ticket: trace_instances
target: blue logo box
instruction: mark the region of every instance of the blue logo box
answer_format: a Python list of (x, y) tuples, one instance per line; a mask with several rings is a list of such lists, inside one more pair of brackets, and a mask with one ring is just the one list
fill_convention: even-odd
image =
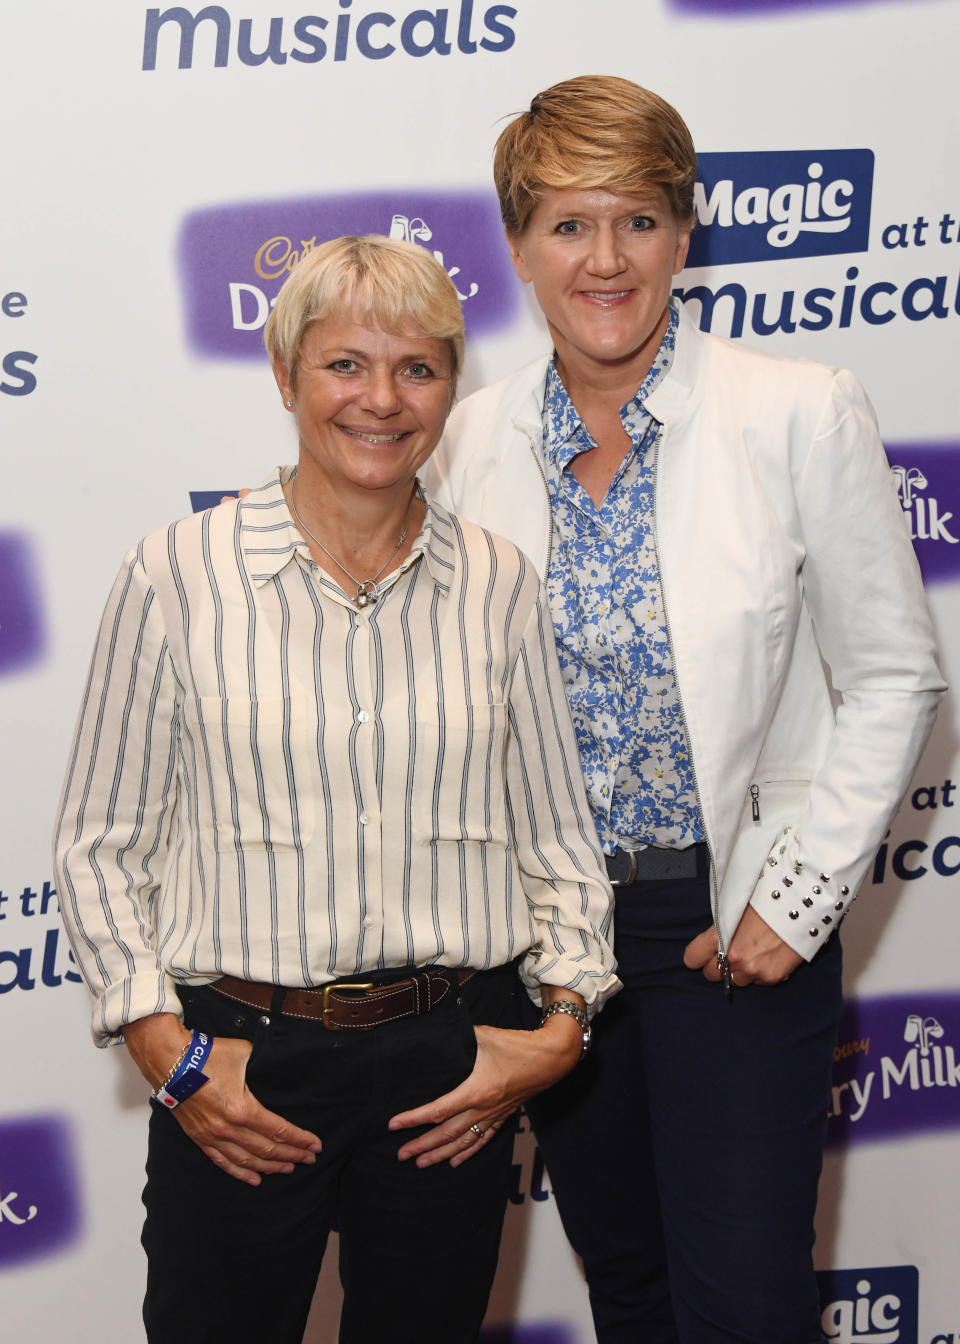
[(875, 156), (869, 149), (819, 150), (704, 153), (698, 156), (698, 178), (695, 189), (696, 226), (693, 233), (686, 267), (691, 268), (749, 262), (862, 252), (868, 247)]
[(832, 1344), (918, 1344), (918, 1270), (913, 1266), (892, 1266), (859, 1269), (824, 1271), (817, 1274), (824, 1335)]

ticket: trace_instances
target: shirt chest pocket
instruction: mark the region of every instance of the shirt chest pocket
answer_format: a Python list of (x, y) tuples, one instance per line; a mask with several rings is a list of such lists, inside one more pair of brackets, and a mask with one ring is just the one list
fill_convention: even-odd
[(441, 704), (435, 701), (417, 706), (415, 741), (415, 784), (412, 801), (412, 822), (415, 839), (420, 842), (447, 841), (490, 842), (504, 846), (508, 841), (506, 794), (506, 751), (507, 709), (503, 703)]
[(314, 829), (316, 775), (316, 723), (311, 729), (305, 696), (294, 695), (288, 698), (226, 699), (201, 697), (184, 705), (184, 750), (193, 760), (189, 772), (197, 778), (194, 818), (202, 843), (221, 851), (292, 848), (308, 844)]

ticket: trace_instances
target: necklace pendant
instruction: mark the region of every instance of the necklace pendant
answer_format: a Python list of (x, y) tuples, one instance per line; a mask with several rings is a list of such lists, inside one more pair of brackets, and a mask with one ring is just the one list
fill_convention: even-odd
[(376, 590), (375, 581), (368, 580), (358, 584), (355, 600), (356, 605), (360, 608), (364, 608), (375, 594)]

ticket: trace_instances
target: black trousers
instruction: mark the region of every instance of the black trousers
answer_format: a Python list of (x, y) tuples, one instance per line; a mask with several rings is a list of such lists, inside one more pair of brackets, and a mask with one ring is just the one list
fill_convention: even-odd
[(595, 1048), (585, 1063), (556, 1087), (527, 1104), (568, 1236), (585, 1265), (598, 1342), (607, 1344), (811, 1344), (822, 1339), (812, 1261), (813, 1223), (841, 993), (841, 951), (836, 936), (782, 986), (737, 988), (728, 1002), (721, 988), (682, 966), (683, 946), (711, 923), (707, 882), (697, 879), (661, 883), (642, 882), (618, 891), (615, 944), (624, 989), (595, 1020)]
[(300, 1344), (330, 1229), (338, 1229), (344, 1301), (340, 1330), (342, 1344), (473, 1344), (478, 1336), (495, 1270), (511, 1165), (513, 1127), (507, 1124), (473, 1159), (453, 1170), (448, 1163), (422, 1170), (395, 1157), (400, 1146), (419, 1131), (388, 1132), (388, 1118), (452, 1089), (470, 1073), (477, 1052), (473, 1024), (517, 1026), (519, 992), (510, 966), (475, 976), (423, 1018), (409, 1018), (361, 1033), (329, 1032), (320, 1025), (247, 1009), (206, 988), (181, 990), (186, 1023), (221, 1036), (242, 1037), (254, 1042), (246, 1076), (252, 1091), (265, 1106), (319, 1135), (324, 1145), (315, 1165), (265, 1177), (260, 1186), (250, 1187), (220, 1172), (183, 1132), (172, 1113), (154, 1107), (150, 1125), (143, 1239), (149, 1263), (144, 1319), (151, 1344)]

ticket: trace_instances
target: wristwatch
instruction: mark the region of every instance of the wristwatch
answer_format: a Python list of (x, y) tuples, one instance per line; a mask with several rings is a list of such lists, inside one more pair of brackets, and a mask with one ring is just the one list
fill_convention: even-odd
[(592, 1035), (590, 1023), (584, 1008), (571, 1000), (560, 999), (553, 1002), (543, 1010), (540, 1024), (541, 1028), (550, 1017), (561, 1014), (569, 1015), (574, 1018), (580, 1027), (583, 1035), (581, 1058), (587, 1055), (590, 1048)]

